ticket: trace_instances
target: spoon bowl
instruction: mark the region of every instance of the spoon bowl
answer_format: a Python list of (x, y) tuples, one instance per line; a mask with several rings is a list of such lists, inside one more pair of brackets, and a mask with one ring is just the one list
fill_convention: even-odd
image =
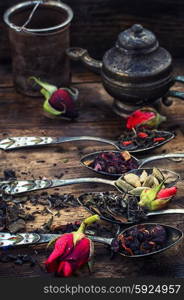
[[(136, 199), (139, 201), (138, 195), (134, 196), (130, 194), (126, 193), (122, 194), (122, 190), (119, 189), (120, 194), (115, 191), (101, 192), (88, 192), (80, 195), (77, 199), (80, 205), (84, 207), (88, 211), (93, 214), (98, 214), (102, 220), (110, 222), (114, 224), (123, 225), (128, 225), (137, 223), (146, 219), (151, 216), (169, 214), (180, 213), (184, 213), (184, 209), (165, 209), (154, 211), (146, 211), (137, 206), (134, 205), (133, 209), (136, 210), (136, 214), (131, 215), (132, 210), (130, 201)], [(108, 203), (110, 196), (112, 199), (112, 201), (116, 201), (118, 207), (116, 211), (112, 211), (112, 207), (109, 207)], [(129, 206), (129, 211), (123, 208), (124, 203), (127, 203), (127, 206)], [(170, 182), (168, 186), (171, 186)], [(105, 201), (105, 207), (103, 206)], [(174, 186), (174, 181), (173, 184)]]
[(15, 137), (10, 137), (0, 140), (0, 149), (7, 151), (12, 150), (31, 147), (38, 147), (46, 145), (58, 144), (67, 142), (82, 141), (93, 141), (105, 143), (114, 146), (117, 150), (121, 151), (125, 151), (126, 150), (132, 153), (141, 153), (149, 151), (157, 148), (168, 142), (174, 138), (176, 136), (172, 133), (167, 131), (160, 131), (154, 130), (154, 132), (158, 133), (159, 136), (164, 136), (165, 140), (154, 143), (146, 148), (144, 147), (146, 146), (139, 146), (135, 145), (126, 147), (122, 144), (120, 140), (112, 140), (98, 137), (88, 136), (63, 137), (35, 136), (29, 137), (25, 136)]
[(165, 140), (153, 143), (146, 147), (143, 145), (139, 145), (136, 143), (132, 144), (134, 145), (129, 145), (125, 147), (121, 142), (121, 140), (117, 141), (116, 144), (116, 148), (121, 151), (128, 151), (131, 153), (145, 153), (160, 147), (162, 146), (174, 138), (175, 138), (175, 134), (171, 132), (167, 131), (162, 131), (154, 130), (152, 131), (161, 136), (165, 138)]
[[(148, 226), (159, 225), (163, 226), (165, 230), (167, 235), (167, 239), (164, 247), (156, 251), (151, 252), (146, 254), (132, 255), (127, 255), (124, 253), (120, 252), (121, 255), (126, 257), (137, 258), (145, 257), (157, 254), (165, 251), (178, 243), (183, 237), (183, 233), (179, 230), (171, 226), (167, 225), (160, 224), (154, 223), (145, 223), (141, 224), (142, 225), (147, 227)], [(130, 230), (135, 228), (140, 225), (137, 225), (135, 225), (128, 228), (129, 229), (125, 229), (120, 233), (123, 234)]]
[[(91, 170), (101, 175), (109, 176), (117, 178), (121, 177), (124, 174), (134, 169), (138, 169), (150, 162), (157, 160), (171, 158), (184, 158), (184, 153), (172, 153), (156, 155), (141, 159), (139, 159), (134, 156), (130, 154), (129, 154), (131, 158), (131, 161), (126, 171), (121, 173), (111, 172), (104, 171), (99, 168), (93, 168), (91, 165), (94, 161), (103, 155), (110, 155), (108, 154), (117, 155), (122, 155), (123, 151), (97, 151), (99, 152), (94, 152), (86, 155), (82, 157), (80, 161), (82, 165)], [(123, 160), (122, 165), (125, 164)]]
[[(0, 196), (3, 197), (11, 196), (29, 192), (40, 190), (47, 189), (64, 186), (69, 185), (85, 183), (97, 183), (110, 185), (116, 188), (120, 193), (124, 192), (128, 192), (126, 191), (121, 188), (120, 184), (118, 184), (121, 179), (115, 180), (110, 180), (102, 178), (88, 177), (84, 178), (77, 178), (62, 180), (58, 179), (48, 180), (49, 179), (40, 180), (34, 179), (36, 180), (20, 180), (6, 181), (1, 183), (0, 186)], [(169, 182), (169, 186), (171, 186), (175, 184), (179, 178), (179, 175), (173, 172), (169, 171), (166, 172), (169, 174), (169, 177), (172, 173), (171, 178), (173, 175), (173, 181)]]
[[(174, 246), (183, 238), (183, 234), (180, 230), (175, 228), (168, 225), (156, 223), (144, 223), (140, 226), (144, 226), (147, 228), (149, 228), (151, 226), (163, 226), (166, 232), (166, 239), (164, 247), (163, 247), (158, 250), (148, 253), (144, 254), (132, 255), (128, 255), (123, 252), (124, 251), (119, 250), (118, 253), (123, 256), (125, 257), (132, 258), (141, 258), (151, 256), (165, 251)], [(126, 232), (136, 228), (138, 228), (136, 227), (141, 225), (140, 224), (130, 227), (125, 229), (114, 238), (109, 239), (109, 238), (98, 237), (94, 236), (95, 237), (89, 237), (95, 242), (99, 242), (101, 243), (110, 245), (112, 249), (114, 248), (118, 241), (118, 239), (120, 236), (125, 234)]]
[[(125, 177), (129, 174), (133, 174), (138, 176), (140, 179), (140, 177), (144, 171), (148, 174), (148, 176), (153, 174), (153, 168), (141, 168), (139, 169), (134, 169), (124, 174), (114, 182), (117, 189), (125, 192), (129, 194), (133, 194), (139, 196), (142, 190), (149, 186), (146, 185), (146, 184), (138, 188), (132, 186), (128, 184), (123, 185), (126, 183)], [(180, 179), (180, 175), (172, 171), (164, 169), (156, 169), (162, 174), (165, 188), (169, 188), (175, 185)], [(161, 181), (158, 182), (161, 183)], [(137, 189), (137, 193), (136, 191)]]

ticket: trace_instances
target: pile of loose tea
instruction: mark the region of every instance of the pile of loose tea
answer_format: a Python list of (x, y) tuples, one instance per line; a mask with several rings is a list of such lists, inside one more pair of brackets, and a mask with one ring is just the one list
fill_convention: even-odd
[(126, 151), (122, 152), (102, 152), (97, 155), (93, 161), (89, 161), (83, 163), (90, 167), (96, 171), (107, 173), (115, 175), (122, 174), (134, 169), (138, 168), (138, 164), (136, 160)]
[(31, 267), (35, 266), (36, 262), (34, 258), (30, 255), (26, 254), (13, 254), (4, 252), (0, 254), (0, 262), (5, 263), (13, 262), (16, 265), (22, 265), (26, 263), (29, 263), (30, 268)]
[(142, 255), (151, 253), (159, 250), (163, 248), (164, 247), (167, 240), (167, 235), (166, 231), (164, 227), (160, 225), (144, 224), (134, 226), (131, 230), (131, 228), (127, 230), (122, 234), (118, 236), (120, 251), (125, 254), (130, 256), (137, 255)]
[(139, 206), (138, 203), (140, 198), (132, 195), (128, 197), (124, 195), (111, 192), (103, 192), (99, 193), (85, 193), (79, 197), (79, 201), (87, 208), (92, 212), (96, 213), (109, 219), (114, 220), (120, 222), (132, 222), (136, 223), (142, 220), (146, 220), (146, 209)]
[(144, 128), (138, 128), (137, 127), (136, 132), (132, 131), (128, 132), (127, 133), (120, 136), (119, 141), (119, 147), (122, 149), (131, 151), (132, 150), (143, 149), (148, 148), (159, 145), (170, 138), (171, 138), (171, 133), (168, 133), (160, 131), (152, 130)]

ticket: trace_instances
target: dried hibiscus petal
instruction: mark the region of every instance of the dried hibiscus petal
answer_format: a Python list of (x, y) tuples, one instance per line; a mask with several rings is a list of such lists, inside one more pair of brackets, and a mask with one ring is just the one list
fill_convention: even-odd
[(139, 138), (147, 138), (148, 136), (148, 134), (144, 132), (140, 132), (137, 134)]
[(165, 138), (163, 137), (157, 137), (152, 140), (155, 142), (160, 142), (165, 140)]
[(126, 151), (122, 152), (104, 152), (97, 154), (94, 160), (90, 163), (87, 165), (97, 171), (103, 172), (111, 174), (122, 174), (127, 172), (138, 167), (138, 165), (137, 161), (133, 158), (132, 159), (131, 155)]
[(122, 142), (123, 147), (124, 146), (127, 146), (133, 143), (132, 141), (126, 141)]
[(164, 243), (165, 244), (167, 239), (167, 235), (166, 231), (164, 227), (160, 225), (150, 225), (146, 224), (148, 225), (138, 225), (133, 228), (135, 229), (130, 229), (125, 232), (124, 234), (119, 234), (118, 238), (120, 249), (123, 253), (129, 256), (147, 254), (158, 250), (164, 247)]

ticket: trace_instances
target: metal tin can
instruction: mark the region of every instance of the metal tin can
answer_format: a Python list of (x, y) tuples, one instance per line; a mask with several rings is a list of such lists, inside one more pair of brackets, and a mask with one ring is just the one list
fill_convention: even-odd
[[(14, 84), (17, 91), (29, 96), (40, 96), (39, 89), (29, 77), (33, 76), (37, 77), (43, 81), (53, 84), (59, 87), (64, 86), (68, 86), (70, 82), (70, 71), (69, 60), (65, 52), (70, 43), (69, 30), (70, 24), (73, 17), (73, 11), (69, 6), (59, 1), (44, 0), (40, 1), (27, 1), (10, 7), (4, 14), (4, 21), (8, 26), (9, 36), (12, 54), (12, 67)], [(24, 27), (23, 25), (29, 18), (33, 10), (35, 5), (38, 5), (29, 23)]]

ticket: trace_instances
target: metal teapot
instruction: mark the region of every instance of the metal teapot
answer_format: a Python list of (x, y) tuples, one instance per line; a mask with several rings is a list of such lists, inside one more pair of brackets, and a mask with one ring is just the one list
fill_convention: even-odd
[(81, 60), (87, 67), (96, 72), (101, 74), (103, 86), (108, 93), (114, 98), (113, 108), (116, 113), (122, 116), (127, 116), (133, 111), (143, 106), (155, 106), (160, 103), (161, 98), (165, 105), (171, 105), (172, 101), (167, 97), (172, 96), (184, 99), (184, 93), (176, 91), (169, 91), (170, 87), (177, 81), (184, 82), (184, 76), (173, 77), (172, 58), (169, 52), (165, 49), (159, 46), (158, 41), (153, 33), (142, 26), (143, 25), (135, 24), (132, 27), (120, 33), (114, 47), (107, 51), (103, 57), (102, 62), (89, 57), (88, 50), (76, 47), (67, 49), (67, 55), (74, 60)]

